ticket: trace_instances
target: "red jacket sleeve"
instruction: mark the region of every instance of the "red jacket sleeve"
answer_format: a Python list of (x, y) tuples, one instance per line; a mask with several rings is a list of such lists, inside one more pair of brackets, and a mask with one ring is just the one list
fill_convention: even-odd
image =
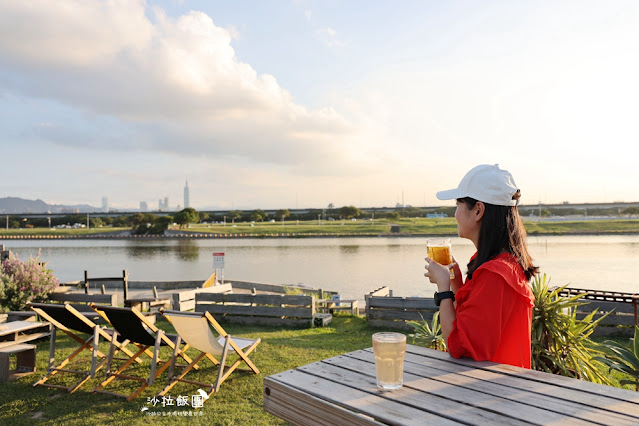
[(489, 270), (478, 270), (468, 284), (472, 286), (467, 293), (467, 298), (458, 302), (453, 329), (448, 340), (448, 348), (450, 355), (455, 358), (470, 357), (476, 360), (491, 360), (498, 349), (505, 323), (511, 312), (517, 294), (507, 283), (503, 276)]

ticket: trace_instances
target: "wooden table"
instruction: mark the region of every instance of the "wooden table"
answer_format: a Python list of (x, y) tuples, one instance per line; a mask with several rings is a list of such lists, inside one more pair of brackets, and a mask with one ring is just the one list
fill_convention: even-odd
[(23, 321), (14, 321), (6, 323), (0, 323), (0, 348), (6, 347), (21, 343), (29, 342), (43, 337), (50, 336), (50, 324), (47, 322)]
[(350, 310), (351, 315), (359, 315), (358, 300), (352, 299), (345, 300), (335, 299), (317, 299), (316, 301), (317, 311), (321, 313), (332, 313), (336, 310)]
[(169, 308), (171, 301), (170, 299), (164, 299), (152, 297), (144, 297), (140, 298), (136, 298), (130, 299), (125, 300), (125, 306), (131, 308), (136, 309), (141, 312), (146, 312), (151, 310), (155, 308), (159, 310), (160, 307)]
[(353, 352), (266, 377), (264, 381), (264, 406), (266, 411), (290, 422), (301, 425), (414, 424), (502, 424), (507, 425), (530, 424), (588, 424), (639, 425), (639, 393), (631, 391), (491, 362), (478, 362), (468, 359), (457, 360), (442, 352), (407, 344), (404, 374), (404, 387), (398, 391), (382, 392), (376, 388), (373, 348)]
[[(6, 323), (0, 323), (0, 382), (4, 382), (15, 379), (34, 372), (36, 368), (36, 345), (26, 343), (43, 337), (50, 336), (50, 324), (47, 322), (23, 321), (13, 321)], [(10, 356), (16, 354), (16, 369), (10, 371)]]

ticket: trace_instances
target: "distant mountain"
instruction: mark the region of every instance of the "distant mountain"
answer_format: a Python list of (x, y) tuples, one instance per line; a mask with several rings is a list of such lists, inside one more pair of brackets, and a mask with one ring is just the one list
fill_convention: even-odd
[(99, 211), (100, 210), (87, 204), (66, 206), (67, 205), (50, 205), (41, 200), (28, 200), (15, 197), (7, 197), (3, 198), (0, 198), (0, 214), (42, 213), (90, 213)]

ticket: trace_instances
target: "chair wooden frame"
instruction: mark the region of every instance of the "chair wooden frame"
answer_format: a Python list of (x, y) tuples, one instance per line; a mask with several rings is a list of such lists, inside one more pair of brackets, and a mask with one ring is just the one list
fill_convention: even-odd
[[(220, 386), (236, 369), (260, 374), (259, 370), (249, 358), (248, 355), (255, 350), (262, 339), (248, 339), (233, 337), (225, 331), (209, 312), (189, 312), (165, 310), (161, 309), (160, 313), (175, 327), (179, 339), (183, 340), (191, 347), (200, 351), (199, 355), (176, 376), (173, 376), (175, 361), (180, 354), (179, 345), (176, 345), (173, 353), (169, 375), (170, 382), (157, 396), (164, 396), (177, 382), (183, 382), (199, 386), (206, 389), (207, 395), (206, 399), (215, 392), (219, 391)], [(184, 379), (185, 375), (191, 371), (197, 363), (206, 357), (219, 368), (215, 383), (206, 383)], [(238, 359), (232, 365), (226, 365), (226, 358), (229, 353), (238, 355)], [(237, 369), (243, 362), (247, 365), (248, 369)], [(211, 331), (211, 326), (219, 335), (218, 339)], [(220, 356), (219, 361), (214, 355)]]
[[(107, 357), (97, 349), (100, 336), (114, 346), (114, 353), (121, 350), (130, 356), (134, 354), (125, 348), (127, 341), (121, 343), (113, 342), (112, 330), (105, 329), (88, 318), (81, 312), (69, 304), (28, 303), (28, 306), (42, 318), (52, 324), (53, 328), (51, 332), (48, 373), (33, 385), (62, 389), (72, 393), (88, 380), (95, 377), (96, 372), (107, 363)], [(78, 348), (57, 365), (55, 361), (56, 339), (58, 329), (80, 344)], [(90, 351), (92, 356), (90, 371), (80, 371), (63, 368), (84, 350)], [(55, 385), (46, 382), (57, 373), (67, 373), (81, 375), (80, 379), (71, 386)], [(91, 336), (87, 339), (80, 337), (75, 333), (85, 333)], [(103, 359), (98, 365), (98, 358)]]
[[(159, 351), (161, 346), (169, 346), (172, 350), (181, 345), (177, 335), (168, 335), (162, 330), (158, 328), (141, 313), (134, 309), (109, 306), (102, 306), (92, 303), (88, 305), (113, 326), (114, 333), (107, 361), (106, 378), (92, 392), (104, 393), (125, 398), (130, 401), (138, 396), (147, 387), (153, 384), (156, 379), (172, 364), (168, 361), (164, 361), (159, 358)], [(115, 371), (111, 371), (113, 356), (116, 349), (118, 334), (138, 347), (138, 351), (127, 360)], [(133, 362), (137, 361), (145, 353), (152, 358), (150, 373), (148, 377), (131, 376), (123, 373)], [(133, 380), (142, 383), (138, 388), (128, 395), (102, 390), (115, 379)], [(180, 351), (180, 356), (188, 363), (193, 362), (186, 354)], [(153, 351), (148, 350), (153, 346)], [(157, 364), (162, 364), (159, 368)]]

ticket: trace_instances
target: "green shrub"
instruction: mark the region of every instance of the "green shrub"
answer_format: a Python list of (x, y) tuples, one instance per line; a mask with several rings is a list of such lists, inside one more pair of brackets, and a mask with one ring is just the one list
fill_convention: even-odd
[(425, 347), (442, 351), (447, 351), (446, 343), (441, 333), (441, 326), (439, 320), (439, 312), (435, 312), (432, 318), (430, 325), (424, 319), (420, 312), (420, 315), (423, 321), (410, 321), (406, 323), (415, 329), (415, 333), (407, 335), (413, 339), (413, 343), (420, 343)]
[(605, 316), (593, 321), (597, 309), (580, 321), (576, 317), (576, 308), (584, 303), (577, 300), (583, 296), (562, 297), (558, 293), (567, 286), (550, 290), (548, 285), (549, 280), (545, 274), (541, 276), (536, 276), (531, 283), (533, 293), (535, 297), (532, 326), (532, 369), (610, 385), (610, 380), (599, 368), (600, 363), (596, 358), (603, 355), (602, 346), (589, 338), (597, 325)]
[(630, 343), (628, 347), (622, 346), (613, 341), (605, 341), (604, 345), (613, 352), (613, 355), (606, 355), (606, 357), (598, 357), (597, 360), (602, 362), (609, 367), (609, 371), (614, 370), (630, 375), (635, 380), (620, 380), (621, 385), (635, 384), (635, 390), (639, 390), (639, 327), (635, 326), (634, 337), (630, 339)]
[(25, 310), (29, 301), (39, 302), (47, 300), (47, 296), (51, 292), (59, 285), (59, 281), (53, 274), (51, 270), (46, 269), (46, 264), (40, 261), (40, 257), (32, 258), (23, 263), (17, 256), (13, 256), (2, 262), (0, 269), (0, 312), (21, 310)]

